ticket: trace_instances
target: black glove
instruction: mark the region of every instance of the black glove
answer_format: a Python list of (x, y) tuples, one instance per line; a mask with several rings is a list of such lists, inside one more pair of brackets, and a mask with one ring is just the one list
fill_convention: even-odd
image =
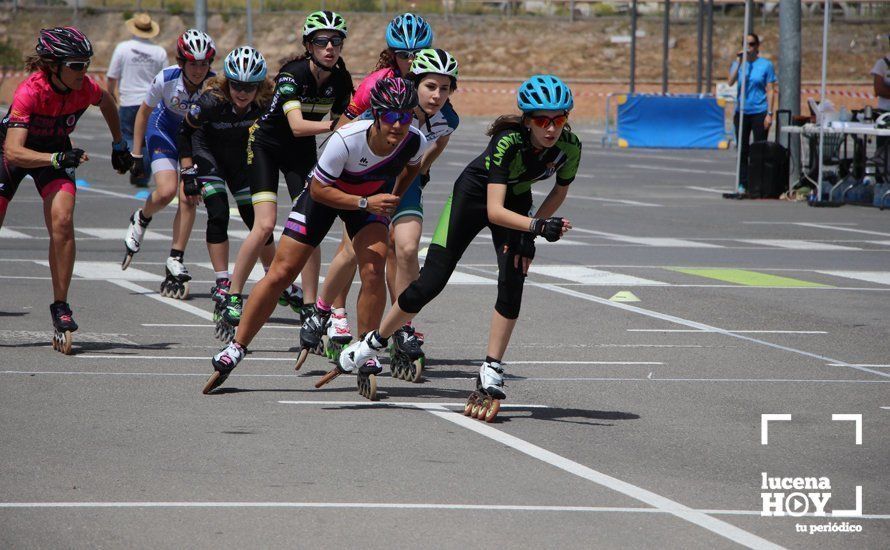
[(534, 241), (536, 236), (526, 232), (524, 232), (520, 235), (516, 246), (515, 253), (522, 258), (534, 259), (536, 250)]
[(183, 191), (185, 195), (190, 196), (201, 195), (201, 185), (196, 179), (198, 174), (197, 165), (193, 165), (190, 167), (181, 169), (180, 174), (183, 184)]
[(425, 188), (425, 186), (429, 183), (430, 179), (430, 175), (428, 171), (427, 173), (424, 173), (420, 174), (421, 182), (420, 180), (421, 189)]
[(557, 241), (562, 237), (563, 221), (563, 217), (549, 217), (551, 218), (543, 219), (535, 218), (530, 226), (530, 232), (536, 235), (542, 235), (549, 242), (553, 242)]
[(68, 151), (54, 153), (51, 158), (51, 164), (53, 168), (58, 169), (76, 168), (81, 163), (81, 159), (85, 152), (84, 150), (75, 148)]
[(131, 155), (133, 162), (130, 168), (131, 176), (135, 179), (140, 179), (145, 178), (146, 174), (144, 163), (142, 155)]
[(122, 139), (121, 141), (112, 144), (112, 152), (111, 159), (113, 168), (120, 174), (123, 174), (130, 170), (134, 163), (134, 159), (129, 150), (127, 142)]

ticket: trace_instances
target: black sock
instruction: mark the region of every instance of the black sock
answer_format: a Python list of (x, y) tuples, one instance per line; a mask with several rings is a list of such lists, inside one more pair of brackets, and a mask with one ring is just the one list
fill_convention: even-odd
[(388, 344), (388, 338), (383, 338), (379, 332), (375, 330), (372, 334), (372, 338), (376, 340), (380, 345), (380, 349), (385, 348)]
[(501, 360), (499, 359), (492, 358), (491, 356), (486, 356), (485, 361), (486, 362), (490, 364), (492, 363), (496, 363), (500, 364)]
[(152, 218), (144, 216), (144, 215), (141, 209), (138, 212), (139, 219), (140, 225), (146, 226), (150, 222)]
[(183, 261), (184, 253), (184, 251), (182, 250), (175, 249), (171, 249), (170, 253), (170, 257), (176, 259), (181, 262)]

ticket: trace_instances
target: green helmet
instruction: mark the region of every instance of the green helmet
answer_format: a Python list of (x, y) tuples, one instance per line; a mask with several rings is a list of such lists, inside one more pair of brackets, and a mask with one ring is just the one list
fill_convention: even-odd
[(458, 62), (453, 56), (443, 49), (423, 49), (417, 52), (410, 68), (410, 72), (415, 75), (431, 73), (444, 75), (456, 80), (458, 76)]
[(331, 11), (324, 10), (311, 13), (306, 19), (302, 31), (302, 37), (304, 41), (309, 38), (309, 36), (315, 32), (323, 30), (329, 30), (336, 31), (342, 34), (345, 39), (347, 35), (347, 25), (345, 19), (337, 13)]

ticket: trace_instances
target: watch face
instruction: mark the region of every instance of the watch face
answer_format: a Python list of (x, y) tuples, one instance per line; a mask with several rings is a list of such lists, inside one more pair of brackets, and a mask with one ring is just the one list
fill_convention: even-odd
[(367, 198), (362, 197), (359, 201), (359, 208), (362, 209), (366, 209), (368, 204), (368, 202)]

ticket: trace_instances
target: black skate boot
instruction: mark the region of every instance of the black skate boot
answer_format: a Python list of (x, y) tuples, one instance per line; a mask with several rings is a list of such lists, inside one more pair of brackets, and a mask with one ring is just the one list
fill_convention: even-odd
[(66, 355), (70, 355), (72, 350), (72, 338), (71, 333), (78, 330), (78, 326), (73, 319), (73, 314), (68, 303), (61, 301), (57, 301), (50, 305), (50, 309), (54, 330), (54, 334), (52, 344), (53, 349)]
[(425, 355), (421, 348), (421, 343), (415, 336), (414, 328), (410, 325), (405, 325), (394, 334), (391, 350), (391, 373), (392, 377), (417, 383), (421, 381), (422, 373), (425, 363)]
[(302, 324), (300, 332), (300, 342), (301, 350), (295, 365), (295, 370), (299, 370), (302, 366), (310, 352), (321, 355), (323, 345), (322, 341), (325, 326), (330, 315), (330, 311), (325, 312), (319, 309), (315, 306), (312, 306), (312, 313)]
[(234, 369), (247, 354), (247, 349), (234, 341), (212, 358), (211, 362), (214, 369), (214, 372), (207, 381), (203, 389), (203, 394), (208, 394), (223, 384)]

